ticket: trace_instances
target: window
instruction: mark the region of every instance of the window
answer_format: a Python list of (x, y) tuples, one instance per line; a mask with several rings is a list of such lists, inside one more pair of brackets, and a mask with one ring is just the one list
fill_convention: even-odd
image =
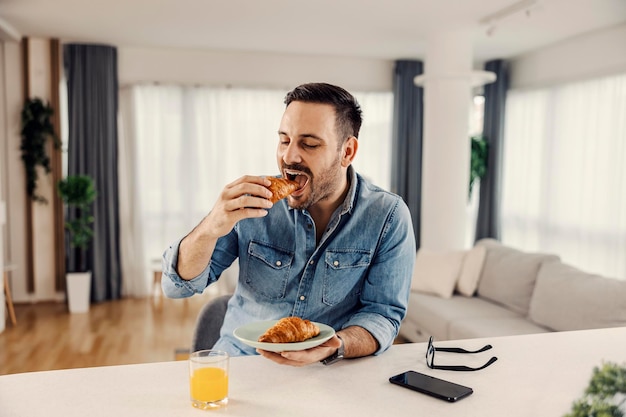
[(527, 250), (555, 253), (561, 257), (562, 261), (582, 269), (620, 279), (626, 279), (626, 74), (530, 91), (510, 91), (507, 97), (505, 124), (501, 221), (504, 243)]

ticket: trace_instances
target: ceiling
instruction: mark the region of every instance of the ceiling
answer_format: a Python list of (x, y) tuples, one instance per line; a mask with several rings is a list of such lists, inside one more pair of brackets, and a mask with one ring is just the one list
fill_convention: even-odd
[[(67, 41), (103, 43), (119, 46), (188, 48), (323, 55), (385, 59), (424, 58), (427, 37), (438, 31), (462, 30), (472, 38), (475, 59), (510, 58), (573, 37), (626, 22), (626, 0), (221, 0), (0, 0), (0, 31), (6, 36), (52, 37)], [(484, 22), (491, 15), (503, 15), (493, 23)]]

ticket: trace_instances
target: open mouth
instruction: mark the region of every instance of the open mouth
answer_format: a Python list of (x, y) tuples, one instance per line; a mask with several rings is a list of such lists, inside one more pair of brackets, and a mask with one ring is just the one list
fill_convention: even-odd
[(299, 185), (299, 189), (294, 193), (297, 193), (304, 189), (308, 185), (309, 181), (309, 176), (305, 173), (301, 171), (289, 170), (284, 170), (283, 176), (289, 180), (296, 181)]

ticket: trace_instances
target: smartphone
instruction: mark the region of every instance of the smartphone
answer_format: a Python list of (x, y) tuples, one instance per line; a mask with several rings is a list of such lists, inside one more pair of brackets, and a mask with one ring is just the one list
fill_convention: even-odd
[(472, 388), (457, 384), (427, 375), (413, 371), (408, 371), (388, 378), (390, 382), (449, 402), (454, 402), (466, 397), (473, 393)]

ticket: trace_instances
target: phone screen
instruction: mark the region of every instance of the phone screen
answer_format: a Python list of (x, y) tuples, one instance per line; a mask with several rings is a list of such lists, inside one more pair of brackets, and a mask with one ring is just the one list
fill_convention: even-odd
[(392, 383), (441, 399), (451, 402), (459, 400), (473, 393), (472, 388), (467, 387), (413, 371), (408, 371), (401, 374), (393, 376), (388, 380)]

